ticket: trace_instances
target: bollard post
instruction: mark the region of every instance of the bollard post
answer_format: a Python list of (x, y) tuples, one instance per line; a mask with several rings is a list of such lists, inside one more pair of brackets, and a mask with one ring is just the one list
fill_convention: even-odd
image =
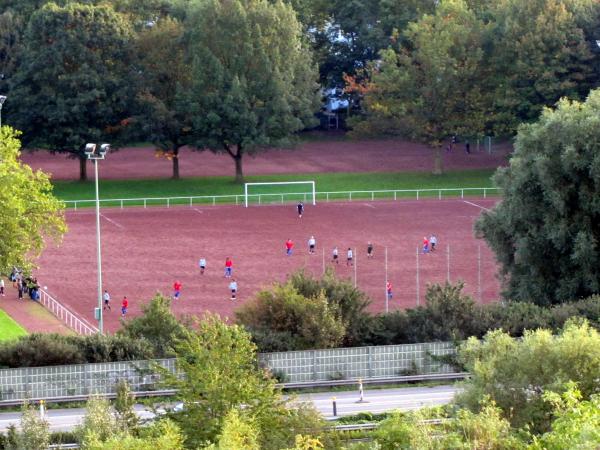
[(45, 418), (45, 401), (42, 399), (39, 404), (40, 410), (40, 418), (43, 419)]
[(359, 389), (359, 400), (355, 403), (366, 403), (366, 401), (364, 399), (364, 392), (362, 378), (360, 378), (358, 379)]
[(333, 417), (337, 417), (337, 410), (336, 397), (332, 397), (332, 401)]

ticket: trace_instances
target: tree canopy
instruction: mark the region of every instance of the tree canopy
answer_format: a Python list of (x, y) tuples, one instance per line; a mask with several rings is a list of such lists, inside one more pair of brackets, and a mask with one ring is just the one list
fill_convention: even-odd
[(409, 24), (398, 49), (390, 48), (381, 52), (381, 60), (372, 70), (373, 75), (366, 89), (364, 99), (365, 117), (354, 121), (354, 133), (360, 135), (379, 135), (383, 134), (402, 135), (426, 143), (436, 150), (434, 174), (442, 173), (440, 149), (444, 140), (455, 134), (471, 136), (482, 134), (485, 125), (486, 99), (482, 83), (485, 67), (482, 63), (484, 56), (482, 48), (484, 25), (462, 0), (443, 0), (432, 15), (424, 15), (419, 21)]
[(23, 144), (29, 148), (45, 148), (55, 152), (65, 152), (80, 160), (80, 179), (86, 179), (86, 160), (83, 152), (86, 142), (115, 142), (118, 134), (129, 114), (129, 104), (131, 100), (131, 84), (128, 78), (132, 32), (129, 23), (109, 5), (96, 6), (71, 3), (61, 7), (53, 3), (48, 3), (31, 15), (24, 38), (19, 69), (10, 80), (10, 93), (6, 105), (10, 112), (10, 122), (23, 131)]
[(534, 432), (543, 432), (548, 430), (553, 417), (552, 406), (544, 399), (544, 393), (549, 392), (562, 393), (568, 390), (568, 382), (576, 382), (584, 399), (588, 399), (597, 392), (597, 377), (600, 372), (600, 333), (584, 321), (573, 320), (569, 322), (558, 336), (553, 336), (549, 330), (527, 331), (521, 340), (510, 337), (501, 330), (489, 332), (482, 342), (473, 337), (460, 347), (460, 355), (472, 377), (460, 399), (458, 403), (475, 410), (480, 408), (481, 399), (488, 397), (495, 402), (514, 426), (521, 427), (528, 424)]
[(242, 159), (244, 154), (252, 154), (267, 146), (285, 145), (290, 143), (293, 133), (302, 129), (312, 122), (314, 113), (318, 108), (316, 69), (309, 50), (303, 40), (301, 27), (292, 8), (280, 1), (271, 3), (265, 0), (234, 0), (226, 2), (208, 0), (197, 4), (189, 18), (189, 56), (192, 62), (192, 84), (188, 97), (188, 112), (191, 116), (194, 129), (194, 143), (196, 147), (209, 149), (214, 152), (225, 152), (235, 160), (236, 181), (241, 182), (243, 178)]
[(499, 169), (494, 178), (495, 182), (502, 190), (503, 198), (491, 211), (484, 212), (476, 224), (477, 235), (485, 239), (496, 255), (504, 282), (504, 296), (509, 299), (532, 301), (547, 305), (581, 298), (600, 292), (600, 274), (597, 269), (600, 265), (600, 89), (592, 92), (585, 103), (575, 101), (561, 100), (556, 109), (545, 109), (538, 123), (521, 126), (515, 142), (515, 151), (508, 167)]
[(182, 106), (184, 89), (188, 88), (191, 80), (190, 66), (185, 61), (185, 53), (183, 44), (184, 27), (177, 19), (166, 17), (150, 27), (146, 27), (137, 34), (134, 48), (140, 69), (137, 79), (136, 109), (132, 122), (133, 133), (139, 140), (151, 142), (158, 147), (160, 155), (172, 160), (174, 180), (179, 178), (179, 154), (181, 147), (189, 143), (191, 139), (191, 124)]
[(19, 134), (6, 125), (0, 128), (0, 211), (0, 273), (9, 273), (14, 266), (28, 271), (34, 266), (35, 258), (40, 255), (45, 246), (46, 239), (51, 239), (59, 243), (67, 229), (64, 217), (64, 204), (53, 196), (49, 177), (41, 171), (34, 171), (20, 161), (20, 142), (17, 138)]
[(180, 340), (176, 347), (178, 369), (185, 375), (184, 380), (166, 373), (168, 384), (178, 388), (178, 396), (184, 403), (185, 413), (175, 417), (187, 436), (187, 444), (194, 447), (208, 440), (215, 441), (230, 410), (244, 407), (247, 413), (259, 418), (273, 408), (279, 399), (274, 381), (256, 366), (256, 347), (251, 343), (249, 335), (242, 327), (235, 325), (229, 326), (216, 316), (208, 316), (198, 323), (198, 331), (189, 331), (184, 339)]

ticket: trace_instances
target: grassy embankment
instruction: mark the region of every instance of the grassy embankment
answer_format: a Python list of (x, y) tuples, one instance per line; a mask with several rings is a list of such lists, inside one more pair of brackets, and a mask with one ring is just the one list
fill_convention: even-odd
[[(491, 176), (495, 170), (489, 169), (479, 169), (448, 172), (440, 176), (422, 172), (364, 173), (320, 173), (250, 176), (245, 179), (249, 182), (270, 182), (315, 180), (317, 192), (391, 190), (433, 189), (472, 188), (492, 188)], [(204, 177), (200, 178), (186, 178), (178, 180), (164, 179), (100, 180), (101, 198), (107, 199), (158, 197), (230, 195), (243, 195), (243, 185), (235, 184), (231, 177)], [(75, 181), (54, 181), (55, 195), (64, 200), (90, 200), (95, 198), (93, 180), (83, 183)], [(307, 192), (308, 187), (301, 185), (289, 185), (263, 188), (254, 187), (252, 193), (276, 193)], [(370, 198), (372, 194), (354, 194), (353, 199)], [(347, 195), (330, 195), (330, 199), (347, 199)], [(394, 194), (377, 194), (375, 198), (390, 198)], [(438, 196), (437, 192), (429, 194), (421, 192), (420, 197)], [(397, 196), (415, 198), (415, 193), (405, 193)], [(482, 195), (483, 191), (471, 191), (470, 195)], [(273, 196), (272, 201), (278, 202), (281, 197)], [(444, 196), (456, 196), (460, 193), (444, 194)], [(285, 200), (296, 200), (288, 196)], [(221, 200), (230, 203), (232, 199)], [(94, 206), (91, 202), (85, 206)], [(263, 201), (269, 201), (266, 196)], [(199, 200), (193, 203), (203, 203)]]
[(2, 310), (0, 310), (0, 341), (6, 341), (16, 339), (21, 336), (27, 335), (27, 332), (5, 312)]

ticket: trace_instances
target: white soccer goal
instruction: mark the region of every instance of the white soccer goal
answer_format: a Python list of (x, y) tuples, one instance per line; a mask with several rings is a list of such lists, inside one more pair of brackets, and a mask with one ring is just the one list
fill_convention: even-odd
[[(281, 203), (283, 203), (285, 198), (292, 199), (301, 199), (305, 201), (312, 199), (311, 203), (316, 206), (316, 190), (314, 181), (293, 181), (289, 182), (269, 182), (249, 183), (245, 183), (244, 200), (245, 207), (249, 207), (249, 197), (258, 197), (258, 204), (262, 203), (262, 198), (264, 197), (268, 199), (279, 198), (281, 199)], [(300, 192), (287, 192), (283, 193), (279, 192), (274, 192), (254, 194), (249, 191), (252, 186), (275, 186), (277, 185), (310, 185), (310, 191)]]

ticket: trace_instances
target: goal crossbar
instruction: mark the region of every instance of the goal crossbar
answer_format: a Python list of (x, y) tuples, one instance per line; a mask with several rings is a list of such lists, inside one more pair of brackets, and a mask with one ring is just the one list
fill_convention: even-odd
[(248, 190), (249, 186), (282, 185), (292, 185), (307, 184), (311, 185), (312, 195), (312, 204), (316, 206), (316, 190), (314, 181), (291, 181), (289, 182), (261, 182), (245, 183), (244, 188), (244, 199), (245, 207), (249, 207), (249, 197)]

